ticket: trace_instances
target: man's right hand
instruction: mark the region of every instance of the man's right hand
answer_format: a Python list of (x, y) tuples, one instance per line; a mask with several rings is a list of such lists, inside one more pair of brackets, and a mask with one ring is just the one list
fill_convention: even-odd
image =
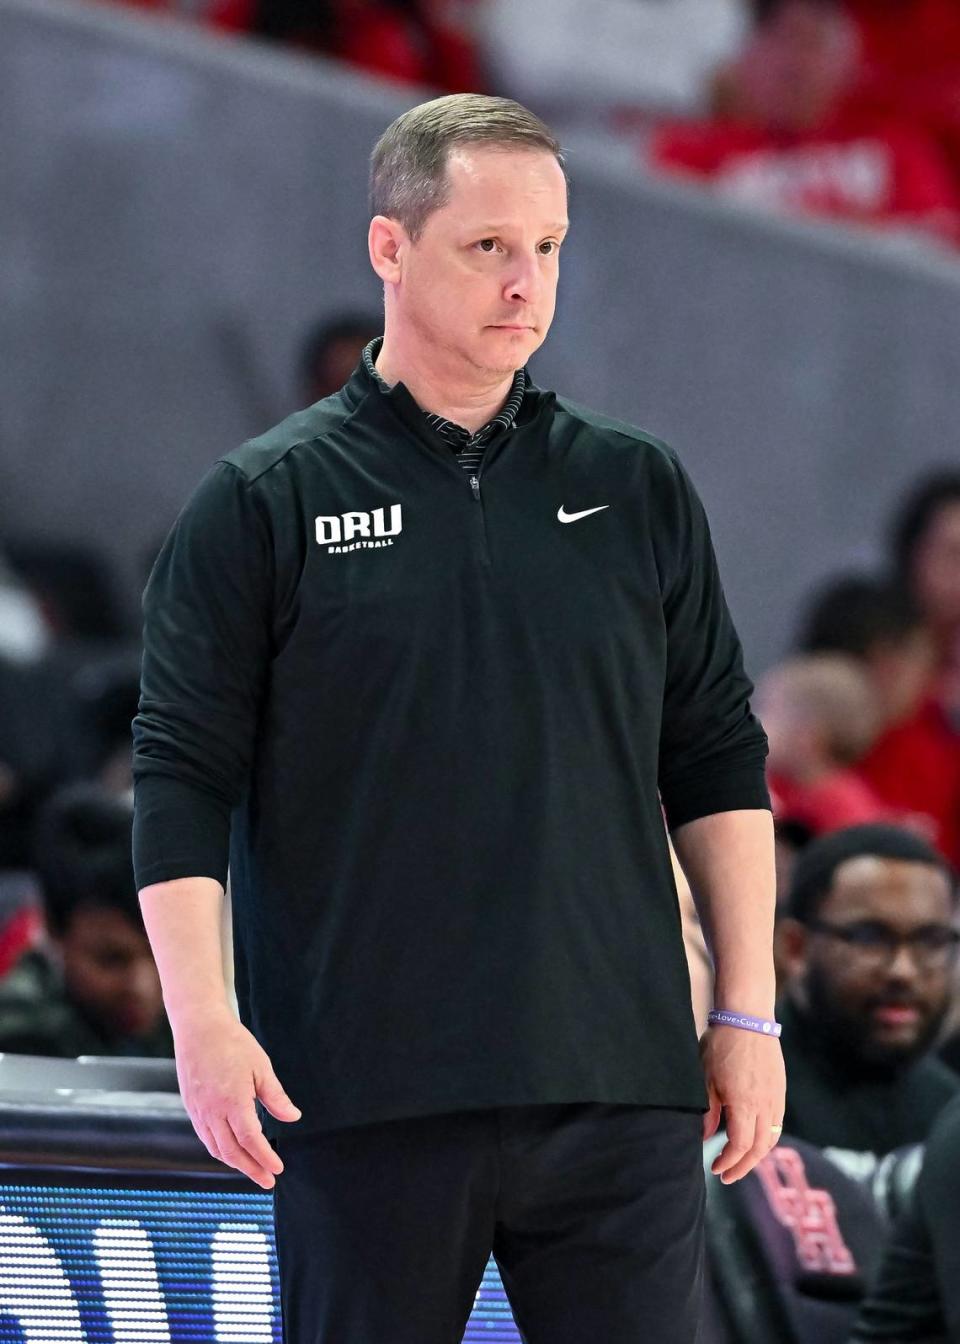
[(179, 1091), (196, 1133), (212, 1156), (243, 1173), (265, 1189), (271, 1189), (284, 1165), (263, 1133), (254, 1104), (256, 1097), (276, 1119), (290, 1122), (298, 1120), (302, 1114), (286, 1094), (273, 1071), (270, 1058), (252, 1035), (228, 1007), (172, 1020)]

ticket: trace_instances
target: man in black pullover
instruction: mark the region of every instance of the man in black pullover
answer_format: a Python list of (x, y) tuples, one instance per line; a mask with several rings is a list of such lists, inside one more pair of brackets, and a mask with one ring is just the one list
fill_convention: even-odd
[[(372, 154), (370, 260), (385, 289), (385, 326), (342, 389), (219, 459), (200, 481), (169, 533), (145, 589), (142, 695), (134, 726), (137, 884), (175, 1038), (181, 1093), (209, 1152), (272, 1189), (287, 1344), (457, 1344), (492, 1249), (519, 1326), (532, 1344), (590, 1340), (691, 1344), (699, 1321), (704, 1187), (700, 1143), (725, 1117), (728, 1140), (713, 1169), (728, 1181), (745, 1175), (776, 1141), (784, 1105), (783, 1063), (773, 1017), (774, 842), (763, 768), (766, 750), (699, 497), (677, 455), (659, 440), (535, 386), (525, 366), (551, 325), (568, 204), (562, 154), (548, 127), (510, 100), (458, 94), (413, 108), (387, 129)], [(717, 1022), (697, 1042), (664, 818), (695, 894), (715, 961)], [(238, 1023), (224, 995), (217, 920), (230, 860)]]

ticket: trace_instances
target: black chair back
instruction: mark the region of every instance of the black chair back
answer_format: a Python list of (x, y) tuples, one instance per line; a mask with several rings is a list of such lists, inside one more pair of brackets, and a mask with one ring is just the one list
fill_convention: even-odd
[(786, 1135), (750, 1174), (728, 1186), (710, 1173), (710, 1165), (726, 1140), (721, 1133), (704, 1145), (707, 1192), (706, 1240), (709, 1263), (708, 1313), (720, 1319), (710, 1327), (716, 1337), (732, 1344), (846, 1344), (866, 1285), (876, 1269), (884, 1242), (885, 1222), (868, 1192), (837, 1168), (815, 1146)]

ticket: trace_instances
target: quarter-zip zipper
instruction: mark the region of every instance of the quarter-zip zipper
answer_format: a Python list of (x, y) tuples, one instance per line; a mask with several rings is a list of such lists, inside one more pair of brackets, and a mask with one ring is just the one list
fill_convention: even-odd
[(485, 568), (493, 566), (486, 524), (485, 506), (481, 491), (481, 477), (485, 463), (488, 445), (486, 446), (477, 469), (467, 473), (453, 452), (447, 447), (444, 452), (431, 443), (426, 450), (446, 469), (452, 471), (462, 479), (466, 476), (471, 495), (472, 502), (478, 504), (477, 519), (481, 557), (481, 562)]
[[(443, 469), (452, 471), (461, 477), (467, 475), (472, 501), (479, 505), (478, 519), (481, 562), (485, 568), (493, 567), (486, 521), (485, 506), (481, 491), (481, 476), (489, 456), (490, 443), (485, 445), (478, 469), (468, 474), (446, 444), (442, 449), (437, 443), (435, 434), (427, 425), (417, 407), (415, 415), (400, 415), (417, 436), (430, 456), (441, 464)], [(513, 433), (517, 426), (512, 425), (501, 433), (505, 436)]]
[(487, 567), (492, 567), (492, 560), (490, 552), (486, 521), (486, 512), (480, 485), (480, 479), (486, 457), (486, 448), (476, 471), (470, 474), (469, 481), (474, 501), (479, 505), (479, 515), (483, 564)]

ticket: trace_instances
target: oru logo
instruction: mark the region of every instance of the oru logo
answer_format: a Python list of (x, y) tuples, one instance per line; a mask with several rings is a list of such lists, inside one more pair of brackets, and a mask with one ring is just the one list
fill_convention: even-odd
[(394, 544), (392, 539), (402, 531), (402, 512), (400, 503), (390, 505), (388, 523), (385, 508), (379, 507), (369, 512), (352, 510), (339, 515), (318, 515), (315, 519), (316, 543), (327, 548), (328, 553), (338, 553), (367, 548), (376, 548)]

